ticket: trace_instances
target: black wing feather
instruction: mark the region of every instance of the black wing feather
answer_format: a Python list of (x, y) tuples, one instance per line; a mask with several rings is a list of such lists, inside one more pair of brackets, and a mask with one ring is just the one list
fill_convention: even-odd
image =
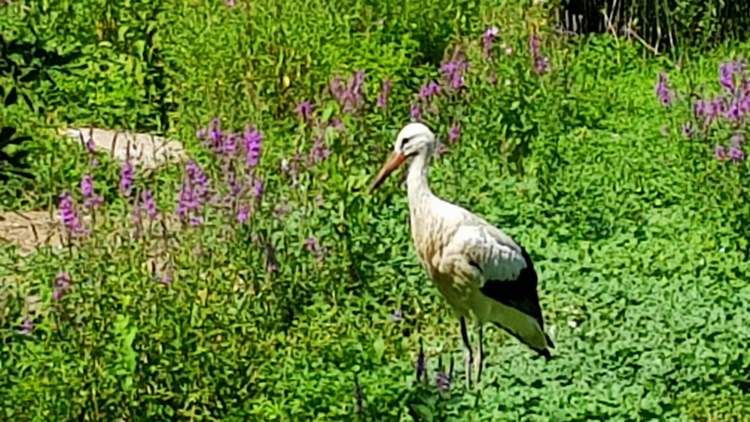
[[(544, 321), (537, 290), (538, 278), (532, 261), (526, 250), (520, 246), (522, 256), (526, 264), (515, 280), (488, 280), (480, 290), (484, 295), (505, 305), (516, 309), (534, 318), (538, 323), (544, 333)], [(545, 332), (545, 336), (550, 347), (554, 347), (553, 342)]]

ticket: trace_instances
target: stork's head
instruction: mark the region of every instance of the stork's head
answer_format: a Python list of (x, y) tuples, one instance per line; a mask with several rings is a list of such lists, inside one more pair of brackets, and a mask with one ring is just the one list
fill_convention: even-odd
[(434, 152), (436, 145), (436, 141), (434, 133), (425, 125), (421, 123), (410, 123), (401, 129), (396, 138), (394, 145), (394, 150), (377, 175), (369, 190), (371, 192), (381, 185), (386, 178), (391, 173), (404, 163), (407, 159), (412, 158), (420, 154), (429, 156)]

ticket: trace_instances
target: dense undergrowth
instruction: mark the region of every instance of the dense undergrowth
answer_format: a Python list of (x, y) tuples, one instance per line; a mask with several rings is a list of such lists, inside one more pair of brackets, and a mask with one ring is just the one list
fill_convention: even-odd
[[(605, 36), (574, 38), (552, 34), (538, 8), (479, 2), (295, 2), (295, 8), (279, 1), (197, 3), (132, 1), (117, 9), (104, 1), (13, 3), (0, 9), (4, 38), (36, 45), (58, 59), (13, 56), (20, 73), (5, 73), (0, 81), (20, 98), (2, 111), (3, 121), (34, 139), (22, 145), (33, 178), (11, 175), (0, 198), (5, 209), (57, 209), (71, 234), (63, 251), (42, 248), (25, 258), (5, 244), (0, 259), (0, 413), (3, 419), (456, 420), (747, 420), (750, 413), (748, 187), (743, 144), (746, 109), (737, 117), (728, 110), (745, 99), (741, 61), (732, 64), (731, 88), (723, 63), (741, 59), (748, 45), (729, 44), (676, 65), (667, 60), (643, 59), (640, 46)], [(487, 374), (481, 394), (464, 390), (458, 324), (417, 263), (408, 234), (406, 198), (396, 177), (371, 197), (363, 190), (392, 145), (395, 132), (411, 118), (426, 121), (444, 142), (430, 176), (435, 193), (487, 217), (522, 243), (538, 264), (541, 300), (557, 356), (547, 363), (499, 331), (487, 330)], [(56, 127), (86, 125), (160, 131), (184, 141), (192, 161), (148, 174), (61, 140)], [(421, 343), (426, 357), (426, 375), (418, 380), (414, 370)], [(23, 80), (24, 72), (36, 69), (39, 77)]]

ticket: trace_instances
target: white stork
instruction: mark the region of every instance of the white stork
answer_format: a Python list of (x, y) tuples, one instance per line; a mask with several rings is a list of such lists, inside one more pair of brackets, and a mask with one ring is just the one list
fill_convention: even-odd
[[(484, 358), (482, 328), (485, 323), (490, 322), (503, 329), (547, 359), (551, 357), (549, 349), (555, 346), (544, 330), (544, 322), (537, 292), (537, 275), (528, 253), (507, 235), (480, 217), (463, 208), (442, 200), (431, 192), (427, 179), (430, 159), (436, 148), (436, 140), (432, 131), (422, 123), (409, 123), (398, 133), (393, 152), (377, 175), (370, 188), (370, 192), (380, 186), (387, 176), (407, 160), (411, 161), (408, 171), (407, 184), (412, 239), (421, 262), (435, 284), (459, 318), (464, 347), (467, 389), (471, 384), (471, 368), (474, 361), (477, 365), (477, 385), (481, 378)], [(473, 361), (473, 353), (466, 329), (466, 319), (471, 317), (477, 322), (479, 339), (478, 360)]]

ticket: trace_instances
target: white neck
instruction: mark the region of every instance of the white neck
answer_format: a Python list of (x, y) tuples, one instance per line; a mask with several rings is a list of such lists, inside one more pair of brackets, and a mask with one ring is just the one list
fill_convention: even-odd
[(428, 149), (424, 149), (413, 159), (409, 167), (407, 177), (407, 186), (408, 196), (410, 204), (426, 203), (428, 199), (433, 196), (428, 184), (427, 178), (428, 174), (431, 151)]

